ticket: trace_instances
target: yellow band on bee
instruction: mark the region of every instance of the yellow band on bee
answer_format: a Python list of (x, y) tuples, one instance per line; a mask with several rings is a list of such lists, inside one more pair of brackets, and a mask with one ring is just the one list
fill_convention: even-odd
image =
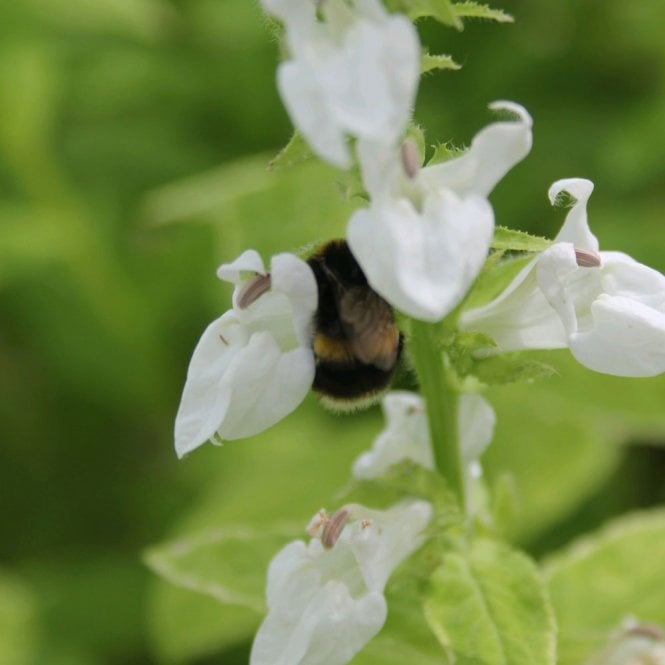
[(313, 343), (313, 348), (315, 355), (323, 361), (332, 362), (353, 363), (354, 357), (352, 350), (347, 341), (330, 337), (322, 333), (317, 333), (314, 338)]

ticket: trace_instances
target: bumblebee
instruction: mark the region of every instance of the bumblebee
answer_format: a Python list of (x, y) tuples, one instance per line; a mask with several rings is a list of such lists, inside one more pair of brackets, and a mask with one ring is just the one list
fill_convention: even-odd
[(402, 352), (403, 336), (396, 327), (392, 307), (369, 286), (367, 279), (351, 252), (345, 240), (332, 240), (321, 246), (307, 261), (316, 278), (318, 293), (318, 307), (314, 317), (312, 346), (316, 360), (316, 368), (313, 389), (321, 394), (325, 403), (338, 410), (352, 410), (373, 404), (389, 385)]

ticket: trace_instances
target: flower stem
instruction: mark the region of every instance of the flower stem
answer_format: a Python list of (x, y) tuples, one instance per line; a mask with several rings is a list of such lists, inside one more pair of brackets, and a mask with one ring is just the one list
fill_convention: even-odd
[(458, 396), (455, 390), (451, 388), (448, 379), (447, 359), (440, 343), (442, 328), (440, 324), (433, 324), (412, 320), (412, 338), (409, 343), (420, 384), (422, 395), (426, 402), (429, 428), (437, 470), (445, 479), (460, 501), (460, 505), (465, 506), (465, 490), (458, 431)]

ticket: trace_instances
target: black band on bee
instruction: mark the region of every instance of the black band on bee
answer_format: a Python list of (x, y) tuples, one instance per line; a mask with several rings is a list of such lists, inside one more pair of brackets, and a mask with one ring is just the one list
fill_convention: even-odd
[(355, 408), (360, 404), (373, 402), (372, 396), (378, 397), (389, 385), (402, 350), (403, 338), (395, 326), (391, 307), (369, 285), (365, 275), (344, 240), (333, 240), (322, 246), (307, 260), (316, 278), (318, 293), (318, 306), (314, 321), (314, 334), (312, 344), (317, 363), (313, 389), (321, 393), (328, 402), (342, 409)]

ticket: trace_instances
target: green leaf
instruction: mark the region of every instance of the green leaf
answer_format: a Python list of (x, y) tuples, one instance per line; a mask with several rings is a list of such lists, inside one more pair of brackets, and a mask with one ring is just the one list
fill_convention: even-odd
[(489, 256), (478, 278), (464, 301), (464, 309), (479, 307), (491, 301), (503, 292), (522, 269), (532, 260), (532, 256), (523, 254), (506, 258), (504, 250), (494, 250)]
[(500, 10), (491, 8), (487, 5), (468, 0), (464, 2), (453, 4), (453, 10), (458, 17), (463, 18), (474, 18), (487, 19), (502, 23), (512, 23), (514, 20), (512, 16)]
[(270, 561), (280, 548), (301, 530), (295, 525), (279, 529), (258, 529), (247, 526), (232, 527), (200, 533), (190, 537), (183, 538), (150, 548), (144, 555), (144, 561), (156, 573), (175, 585), (210, 596), (223, 604), (242, 606), (260, 613), (265, 612), (264, 593), (266, 573)]
[(449, 552), (431, 579), (431, 589), (425, 601), (424, 610), (427, 621), (443, 646), (453, 652), (459, 665), (553, 665), (555, 661), (555, 623), (546, 590), (535, 565), (527, 556), (502, 544), (483, 539), (474, 542), (468, 552)]
[(528, 357), (521, 353), (511, 353), (492, 356), (474, 361), (470, 372), (476, 376), (483, 382), (489, 385), (500, 385), (517, 382), (531, 382), (552, 377), (557, 374), (557, 370), (549, 364)]
[[(262, 601), (268, 562), (280, 546), (281, 524), (299, 524), (297, 533), (305, 537), (305, 526), (313, 514), (323, 506), (331, 512), (340, 506), (333, 494), (347, 481), (352, 460), (366, 448), (382, 427), (379, 408), (341, 418), (323, 411), (313, 394), (291, 415), (260, 435), (238, 442), (230, 442), (221, 448), (206, 445), (182, 463), (200, 465), (209, 483), (208, 492), (193, 506), (173, 531), (170, 542), (189, 541), (192, 533), (218, 534), (221, 525), (249, 524), (263, 537), (250, 544), (247, 561), (238, 564), (239, 586), (227, 576), (236, 570), (235, 564), (221, 564), (219, 572), (213, 568), (217, 553), (243, 552), (245, 546), (239, 541), (214, 543), (198, 551), (187, 552), (182, 562), (167, 558), (177, 574), (193, 572), (192, 564), (205, 567), (204, 576), (197, 572), (193, 587), (181, 584), (175, 585), (161, 576), (154, 581), (148, 614), (152, 647), (166, 663), (189, 663), (206, 654), (216, 653), (252, 636), (262, 617), (257, 610)], [(251, 602), (244, 605), (223, 605), (209, 593), (190, 590), (203, 584), (223, 585)]]
[(452, 3), (448, 0), (400, 0), (397, 2), (391, 3), (398, 9), (406, 13), (410, 19), (415, 20), (425, 17), (431, 17), (445, 25), (459, 30), (463, 30), (463, 24), (454, 10)]
[(351, 665), (420, 665), (453, 665), (428, 626), (423, 614), (421, 589), (418, 580), (404, 576), (395, 575), (391, 580), (386, 591), (386, 597), (388, 605), (388, 615), (386, 623), (380, 633), (373, 639), (351, 660)]
[(31, 593), (21, 580), (3, 571), (0, 575), (0, 654), (3, 663), (14, 665), (30, 665), (33, 661), (33, 657), (35, 653), (36, 623), (36, 607)]
[(455, 62), (452, 56), (441, 54), (431, 54), (427, 52), (424, 52), (421, 57), (421, 72), (426, 73), (435, 70), (457, 70), (461, 69), (461, 65)]
[(534, 236), (522, 231), (506, 228), (508, 227), (497, 226), (491, 246), (494, 249), (531, 252), (538, 252), (546, 250), (552, 245), (552, 241), (542, 237)]
[(546, 565), (546, 576), (554, 610), (559, 624), (560, 665), (577, 665), (603, 646), (611, 634), (618, 629), (628, 616), (644, 623), (665, 624), (665, 509), (641, 512), (615, 520), (595, 533), (579, 540), (550, 559)]
[(433, 152), (427, 164), (429, 166), (444, 162), (461, 155), (465, 152), (465, 148), (458, 147), (450, 143), (439, 143), (433, 146)]
[(290, 167), (313, 158), (314, 154), (308, 144), (299, 132), (295, 131), (286, 146), (269, 162), (268, 167), (271, 171)]

